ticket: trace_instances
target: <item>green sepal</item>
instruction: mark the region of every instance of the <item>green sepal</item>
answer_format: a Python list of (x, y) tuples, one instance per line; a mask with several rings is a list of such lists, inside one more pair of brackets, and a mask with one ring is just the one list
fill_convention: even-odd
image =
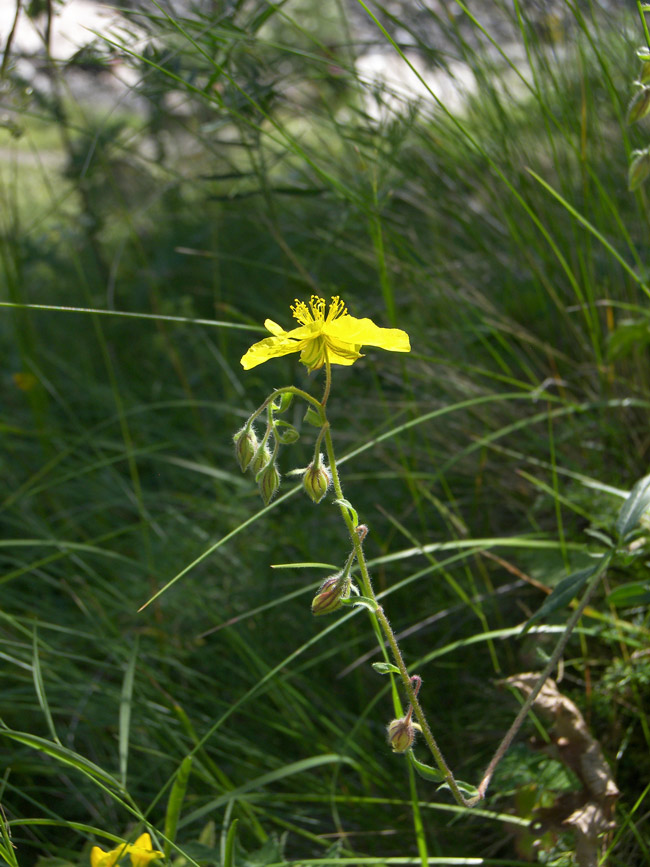
[(304, 418), (305, 422), (319, 428), (323, 426), (323, 421), (319, 413), (314, 407), (310, 405), (307, 409)]
[(375, 613), (378, 607), (377, 603), (372, 599), (362, 596), (351, 596), (345, 599), (341, 599), (341, 604), (355, 606), (364, 607)]
[(281, 443), (286, 445), (294, 443), (299, 439), (300, 435), (297, 429), (289, 423), (280, 420), (275, 422), (274, 427), (274, 434)]
[(650, 60), (650, 47), (646, 46), (642, 46), (636, 50), (636, 54), (641, 61), (645, 61)]
[(615, 527), (620, 539), (623, 540), (631, 531), (635, 529), (643, 514), (650, 505), (650, 474), (640, 479), (634, 486), (628, 497), (623, 504), (619, 512), (616, 522)]
[(400, 674), (399, 668), (395, 665), (391, 663), (381, 662), (375, 662), (377, 663), (372, 663), (372, 667), (377, 674), (384, 675), (393, 673), (396, 674)]
[(355, 528), (358, 526), (358, 513), (347, 499), (337, 499), (332, 502), (346, 509), (353, 523)]
[(639, 80), (641, 84), (647, 84), (650, 80), (650, 59), (647, 59), (642, 62), (641, 70), (639, 76)]
[(408, 750), (408, 756), (410, 761), (417, 773), (423, 778), (429, 781), (436, 782), (440, 782), (444, 780), (445, 776), (443, 772), (417, 760), (412, 750)]

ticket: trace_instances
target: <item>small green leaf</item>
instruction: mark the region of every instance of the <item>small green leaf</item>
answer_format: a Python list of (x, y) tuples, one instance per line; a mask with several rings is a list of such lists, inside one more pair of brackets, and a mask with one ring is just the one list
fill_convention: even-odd
[(580, 591), (589, 578), (598, 570), (600, 562), (590, 567), (574, 572), (560, 581), (537, 611), (527, 622), (521, 633), (527, 632), (531, 625), (535, 622), (546, 617), (560, 608), (565, 607)]
[(624, 538), (629, 533), (636, 528), (641, 517), (650, 504), (650, 474), (640, 479), (634, 486), (628, 497), (623, 504), (618, 515), (615, 526), (620, 538)]
[(396, 674), (400, 674), (399, 668), (395, 665), (391, 663), (381, 662), (372, 663), (372, 667), (377, 674), (384, 675), (393, 673)]
[(642, 46), (635, 51), (640, 60), (645, 61), (650, 59), (650, 47), (646, 46)]
[(280, 397), (278, 401), (274, 402), (274, 408), (275, 412), (280, 414), (285, 412), (289, 408), (293, 401), (294, 395), (288, 392), (284, 392)]
[(415, 757), (412, 750), (408, 751), (409, 760), (418, 774), (425, 779), (434, 782), (440, 782), (446, 778), (443, 772), (419, 761)]
[[(458, 780), (455, 780), (456, 786), (463, 796), (468, 799), (478, 799), (480, 794), (478, 788), (469, 783)], [(439, 786), (437, 791), (444, 789), (452, 789), (446, 782)]]
[(314, 407), (310, 405), (307, 409), (304, 418), (305, 422), (319, 428), (323, 426), (323, 421), (319, 413)]
[(345, 599), (341, 599), (341, 604), (356, 607), (364, 607), (375, 613), (378, 607), (377, 603), (373, 599), (362, 596), (353, 596)]
[(644, 605), (650, 602), (650, 583), (646, 582), (629, 582), (622, 586), (617, 588), (607, 596), (607, 601), (615, 606), (622, 607)]
[(299, 439), (300, 435), (297, 429), (292, 425), (290, 423), (281, 420), (275, 421), (274, 428), (274, 433), (281, 444), (290, 444), (294, 443)]
[(358, 513), (347, 499), (337, 499), (332, 502), (346, 509), (355, 527), (359, 526), (358, 525)]

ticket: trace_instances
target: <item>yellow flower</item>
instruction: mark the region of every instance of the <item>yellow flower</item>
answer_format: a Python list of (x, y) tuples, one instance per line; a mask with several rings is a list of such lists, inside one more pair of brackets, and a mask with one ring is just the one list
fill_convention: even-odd
[(265, 327), (273, 335), (253, 345), (241, 359), (242, 366), (248, 370), (270, 359), (300, 351), (300, 361), (306, 365), (310, 372), (323, 366), (328, 359), (331, 364), (350, 366), (361, 356), (360, 349), (363, 345), (375, 346), (388, 350), (400, 352), (410, 352), (409, 336), (403, 330), (391, 328), (381, 328), (368, 319), (358, 319), (349, 315), (344, 303), (338, 296), (333, 296), (326, 314), (327, 302), (322, 298), (312, 295), (309, 305), (297, 300), (291, 308), (294, 317), (302, 325), (288, 332), (270, 319), (265, 320)]
[(132, 867), (148, 867), (150, 861), (164, 857), (164, 852), (153, 850), (151, 838), (148, 833), (144, 833), (132, 844), (124, 843), (112, 850), (105, 852), (98, 846), (93, 847), (90, 854), (91, 867), (114, 867), (126, 854), (130, 854)]
[(143, 833), (135, 842), (135, 844), (129, 847), (129, 852), (131, 857), (132, 867), (148, 867), (150, 861), (164, 857), (164, 853), (160, 851), (152, 849), (152, 842), (149, 833)]

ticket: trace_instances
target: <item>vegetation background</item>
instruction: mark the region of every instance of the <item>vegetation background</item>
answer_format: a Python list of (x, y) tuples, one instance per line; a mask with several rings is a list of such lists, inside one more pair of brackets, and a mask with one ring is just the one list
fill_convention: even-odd
[[(122, 9), (121, 23), (62, 64), (43, 53), (29, 65), (6, 44), (2, 68), (0, 152), (0, 343), (2, 351), (1, 647), (4, 861), (12, 866), (86, 864), (90, 847), (155, 828), (176, 842), (168, 852), (175, 865), (227, 863), (227, 832), (237, 818), (235, 864), (572, 864), (576, 841), (551, 820), (531, 831), (529, 820), (582, 787), (552, 752), (532, 748), (528, 738), (549, 739), (547, 723), (531, 720), (501, 766), (483, 807), (468, 813), (424, 780), (414, 781), (384, 741), (393, 712), (388, 683), (370, 668), (377, 650), (364, 611), (316, 621), (308, 609), (316, 586), (348, 554), (344, 531), (331, 505), (312, 506), (290, 479), (267, 510), (235, 463), (231, 436), (273, 387), (292, 383), (320, 394), (319, 374), (307, 378), (292, 356), (243, 374), (238, 358), (261, 334), (266, 316), (288, 326), (292, 299), (340, 293), (352, 313), (409, 331), (413, 351), (403, 357), (371, 350), (355, 368), (336, 370), (330, 408), (346, 493), (371, 531), (366, 544), (375, 580), (410, 665), (424, 680), (421, 697), (447, 759), (462, 779), (477, 781), (518, 706), (500, 679), (542, 667), (566, 610), (522, 638), (520, 627), (562, 577), (589, 564), (633, 485), (647, 470), (649, 445), (648, 205), (645, 190), (626, 191), (629, 154), (646, 143), (647, 128), (625, 124), (644, 28), (637, 4), (499, 2), (402, 4), (245, 0), (169, 6), (147, 0)], [(609, 761), (620, 792), (615, 827), (601, 840), (601, 864), (650, 864), (647, 569), (643, 536), (613, 568), (564, 655), (559, 688), (577, 703)], [(313, 441), (296, 408), (302, 440), (282, 453), (282, 472), (307, 464)], [(369, 75), (378, 57), (406, 77), (406, 93)], [(58, 8), (35, 3), (22, 11), (46, 26)], [(131, 84), (118, 98), (110, 82), (128, 73)], [(137, 610), (172, 579), (178, 579), (143, 611)]]

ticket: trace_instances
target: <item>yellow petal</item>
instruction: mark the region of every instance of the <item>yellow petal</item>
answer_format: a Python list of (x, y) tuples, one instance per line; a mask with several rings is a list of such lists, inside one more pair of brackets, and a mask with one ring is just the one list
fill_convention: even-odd
[(241, 359), (241, 363), (244, 369), (248, 370), (273, 358), (296, 352), (301, 350), (304, 342), (292, 340), (284, 336), (273, 336), (265, 339), (253, 345), (249, 349)]
[(285, 335), (286, 332), (280, 325), (269, 319), (266, 319), (264, 323), (264, 327), (275, 336)]
[(90, 854), (91, 867), (114, 867), (123, 855), (125, 855), (129, 848), (125, 843), (116, 848), (105, 852), (98, 846), (93, 847)]
[(137, 848), (142, 848), (150, 850), (152, 849), (152, 843), (150, 834), (148, 832), (144, 832), (134, 842), (133, 846)]
[(330, 363), (345, 366), (350, 366), (363, 355), (360, 352), (360, 345), (356, 344), (351, 344), (328, 336), (326, 339), (327, 345), (327, 353)]
[(410, 342), (407, 333), (400, 329), (379, 327), (368, 318), (358, 319), (347, 314), (325, 324), (324, 333), (329, 337), (337, 339), (345, 343), (352, 344), (360, 347), (365, 345), (376, 346), (390, 351), (405, 352), (410, 351)]

